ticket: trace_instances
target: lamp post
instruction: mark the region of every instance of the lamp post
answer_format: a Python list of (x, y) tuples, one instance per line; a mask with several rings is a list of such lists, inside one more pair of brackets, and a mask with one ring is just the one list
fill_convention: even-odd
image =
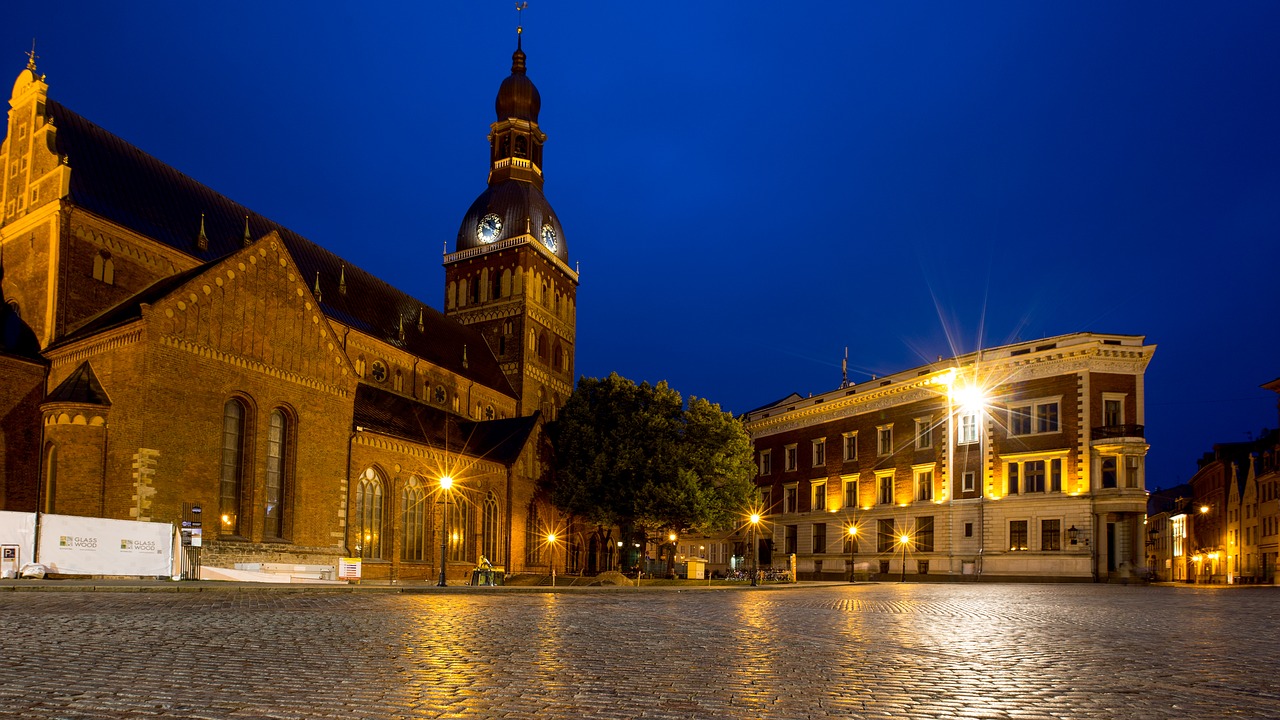
[(677, 535), (673, 532), (668, 535), (670, 549), (667, 556), (667, 560), (666, 577), (674, 579), (676, 575), (675, 568), (675, 559)]
[(757, 532), (758, 525), (761, 519), (759, 513), (754, 513), (750, 516), (751, 530), (751, 538), (749, 550), (751, 561), (751, 586), (758, 586), (758, 567)]
[(910, 539), (908, 535), (904, 534), (899, 537), (899, 541), (902, 547), (901, 575), (900, 582), (905, 582), (905, 571), (906, 567), (905, 563), (906, 559), (907, 547)]
[(441, 541), (441, 555), (439, 577), (437, 587), (446, 587), (446, 572), (448, 529), (448, 518), (447, 513), (449, 493), (453, 483), (453, 479), (447, 475), (440, 478), (439, 485), (442, 496)]
[(851, 584), (855, 582), (855, 560), (857, 537), (857, 526), (851, 524), (848, 529), (848, 539), (850, 546), (849, 573), (849, 581)]
[(551, 586), (555, 588), (555, 581), (556, 579), (554, 561), (554, 552), (556, 539), (556, 535), (550, 532), (547, 536), (547, 541), (549, 548), (549, 563), (551, 578)]
[(623, 571), (623, 547), (624, 543), (621, 541), (616, 541), (617, 553), (617, 564), (615, 568), (616, 571)]

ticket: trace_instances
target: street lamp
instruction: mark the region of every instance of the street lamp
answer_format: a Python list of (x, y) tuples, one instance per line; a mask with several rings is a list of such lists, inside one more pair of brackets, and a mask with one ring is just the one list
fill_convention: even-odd
[(754, 513), (750, 515), (751, 531), (751, 538), (749, 551), (751, 559), (751, 586), (758, 586), (758, 568), (757, 529), (761, 518), (758, 513)]
[(441, 549), (441, 556), (439, 578), (437, 587), (447, 587), (445, 568), (447, 557), (448, 523), (447, 509), (448, 505), (448, 495), (453, 483), (453, 479), (447, 475), (440, 478), (439, 485), (442, 496)]
[(902, 550), (901, 573), (900, 582), (905, 582), (906, 556), (908, 544), (910, 540), (909, 536), (903, 533), (899, 538), (899, 542), (902, 546)]
[(667, 570), (666, 574), (668, 578), (675, 578), (675, 559), (677, 535), (673, 532), (668, 535), (670, 549), (667, 556)]
[(555, 588), (555, 581), (556, 579), (554, 561), (554, 551), (556, 539), (556, 535), (553, 533), (548, 533), (547, 537), (547, 541), (549, 548), (549, 562), (551, 578), (551, 586)]
[(624, 543), (621, 541), (616, 541), (617, 551), (617, 567), (614, 569), (617, 571), (623, 571), (623, 547)]
[(849, 583), (855, 583), (855, 558), (857, 538), (857, 527), (851, 524), (848, 529), (848, 541), (850, 545), (849, 576)]

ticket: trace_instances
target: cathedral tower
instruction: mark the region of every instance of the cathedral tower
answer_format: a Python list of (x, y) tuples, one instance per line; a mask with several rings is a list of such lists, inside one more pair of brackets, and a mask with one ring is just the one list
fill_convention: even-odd
[(573, 390), (577, 273), (570, 267), (563, 227), (543, 193), (543, 146), (547, 136), (539, 129), (540, 94), (526, 74), (526, 57), (522, 49), (519, 32), (510, 75), (501, 83), (495, 103), (496, 119), (489, 132), (490, 154), (488, 186), (465, 213), (453, 252), (444, 256), (446, 276), (445, 314), (462, 323), (476, 327), (483, 334), (520, 399), (520, 411), (524, 416), (540, 409), (549, 420)]

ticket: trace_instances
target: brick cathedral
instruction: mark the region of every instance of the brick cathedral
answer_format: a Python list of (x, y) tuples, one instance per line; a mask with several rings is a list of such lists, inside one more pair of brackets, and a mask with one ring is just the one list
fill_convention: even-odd
[(540, 429), (573, 389), (577, 273), (570, 267), (565, 232), (542, 191), (543, 133), (538, 125), (539, 101), (518, 38), (511, 68), (496, 97), (487, 186), (465, 214), (452, 252), (446, 254), (443, 313), (290, 230), (195, 181), (55, 101), (33, 55), (13, 85), (5, 140), (0, 149), (0, 293), (0, 509), (177, 523), (201, 507), (205, 566), (257, 563), (333, 564), (340, 555), (363, 557), (365, 578), (435, 578), (443, 556), (450, 576), (465, 575), (482, 556), (513, 573), (547, 564), (540, 542), (553, 512), (537, 496), (544, 463)]

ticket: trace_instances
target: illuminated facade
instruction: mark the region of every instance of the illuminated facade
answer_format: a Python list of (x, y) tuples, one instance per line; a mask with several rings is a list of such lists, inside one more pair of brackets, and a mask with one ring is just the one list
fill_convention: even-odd
[[(855, 574), (882, 578), (937, 576), (960, 579), (1120, 580), (1138, 576), (1147, 563), (1142, 525), (1146, 510), (1143, 376), (1155, 349), (1140, 336), (1081, 333), (988, 349), (809, 397), (793, 396), (748, 413), (744, 419), (760, 464), (759, 484), (768, 528), (759, 552), (776, 566), (786, 565), (794, 553), (799, 578), (838, 580)], [(850, 543), (848, 528), (857, 527), (856, 542)]]
[[(192, 505), (203, 508), (204, 565), (280, 563), (334, 565), (339, 556), (363, 556), (365, 578), (434, 578), (443, 559), (450, 575), (468, 574), (481, 555), (511, 572), (546, 564), (536, 545), (549, 512), (535, 495), (543, 464), (537, 443), (541, 418), (554, 412), (572, 382), (575, 273), (569, 269), (563, 229), (541, 193), (542, 134), (537, 125), (537, 92), (525, 74), (523, 50), (517, 49), (511, 75), (499, 88), (490, 188), (464, 218), (455, 252), (446, 256), (447, 287), (444, 313), (142, 152), (53, 100), (33, 57), (14, 83), (0, 165), (0, 283), (4, 344), (0, 346), (0, 509), (175, 522), (191, 519)], [(499, 215), (504, 229), (482, 234)]]

